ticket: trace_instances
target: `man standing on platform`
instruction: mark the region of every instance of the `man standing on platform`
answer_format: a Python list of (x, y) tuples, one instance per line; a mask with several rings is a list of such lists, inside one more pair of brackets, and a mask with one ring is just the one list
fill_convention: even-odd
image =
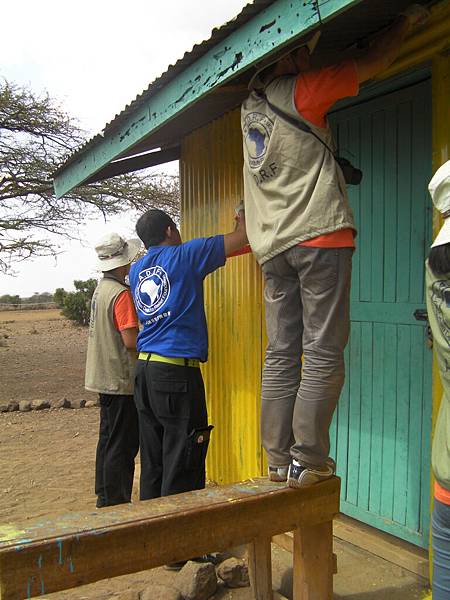
[[(310, 56), (318, 40), (318, 33), (276, 61), (260, 65), (249, 85), (251, 93), (242, 106), (241, 123), (243, 133), (245, 206), (249, 242), (265, 276), (265, 303), (268, 341), (262, 382), (262, 438), (268, 457), (270, 480), (287, 481), (291, 487), (301, 487), (331, 477), (336, 469), (330, 456), (329, 426), (344, 382), (344, 350), (349, 336), (349, 294), (355, 230), (352, 212), (349, 206), (343, 172), (334, 155), (332, 135), (325, 115), (338, 99), (358, 95), (360, 84), (387, 68), (397, 56), (404, 38), (412, 26), (424, 20), (429, 13), (419, 5), (413, 5), (400, 16), (393, 25), (378, 36), (363, 56), (318, 69), (310, 69)], [(302, 372), (299, 365), (303, 354)]]

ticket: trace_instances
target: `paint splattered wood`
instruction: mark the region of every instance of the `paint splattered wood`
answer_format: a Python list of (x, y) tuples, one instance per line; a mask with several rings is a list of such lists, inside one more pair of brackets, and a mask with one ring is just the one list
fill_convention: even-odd
[(0, 599), (5, 600), (29, 598), (93, 582), (102, 579), (140, 571), (209, 552), (223, 550), (238, 544), (250, 543), (261, 535), (268, 537), (309, 524), (329, 523), (339, 510), (339, 479), (333, 479), (303, 490), (294, 490), (261, 478), (227, 486), (209, 488), (184, 494), (84, 513), (70, 513), (39, 521), (20, 523), (5, 528), (0, 526)]

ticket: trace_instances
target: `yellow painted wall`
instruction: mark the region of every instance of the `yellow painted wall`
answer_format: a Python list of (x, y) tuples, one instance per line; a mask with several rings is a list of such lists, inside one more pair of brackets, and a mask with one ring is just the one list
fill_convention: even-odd
[[(262, 474), (263, 463), (259, 433), (260, 413), (260, 378), (262, 362), (262, 281), (260, 269), (252, 254), (227, 259), (227, 265), (208, 277), (205, 283), (205, 301), (209, 328), (210, 350), (208, 363), (203, 367), (210, 423), (215, 426), (207, 461), (207, 477), (219, 483), (231, 482)], [(242, 142), (238, 110), (191, 134), (183, 143), (180, 170), (182, 189), (182, 235), (187, 239), (221, 233), (229, 233), (234, 227), (234, 208), (242, 199)]]

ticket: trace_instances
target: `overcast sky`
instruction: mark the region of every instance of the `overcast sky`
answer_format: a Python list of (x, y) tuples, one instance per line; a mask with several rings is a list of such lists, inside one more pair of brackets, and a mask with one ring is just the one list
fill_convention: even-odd
[[(48, 91), (51, 96), (57, 98), (68, 113), (79, 119), (81, 126), (92, 134), (96, 133), (157, 77), (194, 45), (210, 37), (211, 30), (237, 15), (247, 2), (243, 0), (181, 0), (155, 1), (130, 0), (119, 2), (115, 0), (82, 0), (72, 3), (50, 0), (22, 0), (22, 2), (3, 2), (1, 10), (2, 30), (0, 37), (0, 76), (19, 84), (28, 84), (35, 92)], [(119, 222), (105, 224), (100, 221), (90, 224), (84, 231), (85, 243), (63, 243), (64, 252), (56, 258), (38, 259), (17, 265), (18, 277), (0, 276), (0, 295), (7, 293), (28, 296), (35, 292), (52, 291), (58, 287), (72, 288), (73, 279), (85, 279), (94, 275), (91, 266), (96, 257), (89, 246), (107, 231), (116, 230), (124, 234), (132, 233), (132, 223), (128, 224), (122, 217)], [(173, 173), (177, 166), (173, 163), (167, 167)]]

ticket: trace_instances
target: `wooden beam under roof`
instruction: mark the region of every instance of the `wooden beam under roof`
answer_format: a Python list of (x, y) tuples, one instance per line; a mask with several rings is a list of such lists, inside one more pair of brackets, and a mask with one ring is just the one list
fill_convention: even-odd
[(119, 175), (155, 166), (180, 159), (180, 146), (175, 147), (159, 151), (151, 152), (136, 156), (111, 162), (84, 182), (84, 185), (100, 181)]

